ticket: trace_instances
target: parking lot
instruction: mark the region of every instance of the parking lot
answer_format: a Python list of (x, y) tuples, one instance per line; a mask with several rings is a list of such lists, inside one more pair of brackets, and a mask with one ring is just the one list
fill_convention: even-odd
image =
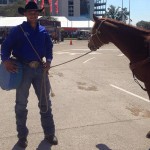
[[(100, 48), (100, 49), (73, 61), (64, 64), (63, 63), (76, 58), (88, 52), (89, 50), (87, 46), (87, 40), (78, 40), (80, 41), (73, 40), (71, 46), (69, 40), (66, 40), (58, 44), (54, 44), (54, 57), (49, 77), (52, 85), (52, 89), (55, 95), (52, 99), (52, 106), (55, 124), (56, 124), (56, 133), (60, 145), (52, 147), (43, 140), (43, 132), (40, 123), (40, 117), (36, 97), (33, 88), (30, 89), (30, 93), (28, 107), (29, 112), (27, 124), (29, 129), (29, 138), (28, 136), (29, 145), (25, 150), (104, 150), (149, 150), (150, 146), (150, 140), (145, 137), (148, 131), (150, 131), (150, 105), (147, 93), (140, 88), (134, 81), (132, 74), (129, 68), (129, 60), (111, 43)], [(0, 129), (0, 150), (20, 150), (16, 144), (17, 140), (17, 136), (15, 124), (14, 104), (15, 102), (15, 91), (4, 91), (0, 89), (1, 96), (0, 111), (0, 120), (1, 124)]]

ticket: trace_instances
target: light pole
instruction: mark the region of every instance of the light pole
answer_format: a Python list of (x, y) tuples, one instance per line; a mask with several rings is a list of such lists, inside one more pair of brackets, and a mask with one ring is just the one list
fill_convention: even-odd
[(130, 0), (129, 1), (129, 25), (131, 20), (130, 17)]
[(123, 0), (122, 1), (122, 11), (123, 9)]
[(124, 23), (124, 19), (123, 10), (123, 0), (122, 1), (122, 20)]

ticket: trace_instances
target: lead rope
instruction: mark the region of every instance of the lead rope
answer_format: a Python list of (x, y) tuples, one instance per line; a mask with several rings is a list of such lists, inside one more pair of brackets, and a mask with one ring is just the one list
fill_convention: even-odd
[[(39, 103), (39, 107), (41, 108), (42, 103), (41, 105), (42, 93), (42, 89), (43, 91), (42, 87), (44, 87), (45, 98), (46, 104), (46, 111), (43, 112), (40, 108), (40, 112), (42, 113), (46, 113), (48, 110), (48, 103), (46, 91), (45, 77), (47, 72), (44, 71), (42, 76), (41, 85), (41, 89)], [(43, 62), (36, 50), (32, 44), (24, 30), (20, 24), (20, 27), (22, 31), (24, 34), (24, 35), (32, 48), (36, 54), (41, 63), (43, 64)], [(52, 87), (50, 82), (49, 81), (50, 85), (50, 90), (52, 98), (54, 96), (56, 95), (53, 93)]]
[[(46, 72), (44, 71), (42, 76), (41, 85), (40, 95), (39, 104), (40, 109), (41, 107), (40, 112), (42, 113), (46, 113), (48, 110), (48, 101), (46, 91), (46, 87), (44, 83), (45, 83), (45, 80)], [(44, 87), (44, 93), (46, 104), (46, 110), (44, 111), (42, 111), (42, 100), (41, 102), (43, 89)]]
[[(45, 87), (46, 83), (45, 85), (46, 81), (45, 82), (46, 73), (48, 72), (44, 71), (43, 74), (43, 76), (41, 82), (41, 90), (39, 91), (41, 91), (40, 95), (39, 106), (42, 106), (41, 100), (42, 96), (42, 91), (44, 87), (44, 93), (46, 94), (44, 94), (46, 102), (46, 110), (44, 111), (43, 112), (41, 108), (40, 112), (42, 113), (46, 113), (48, 110), (48, 102), (46, 90), (46, 85)], [(93, 51), (90, 51), (82, 55), (68, 61), (55, 65), (50, 67), (51, 68), (52, 68), (65, 64), (75, 60), (84, 56), (92, 52)], [(51, 83), (50, 83), (51, 97), (54, 97), (55, 95), (55, 94), (52, 89)]]
[[(42, 80), (41, 80), (40, 100), (39, 100), (39, 106), (41, 107), (41, 110), (40, 110), (41, 113), (46, 113), (48, 111), (48, 99), (47, 99), (47, 90), (46, 90), (46, 84), (45, 85), (46, 81), (45, 78), (46, 78), (46, 74), (48, 73), (45, 71), (43, 72), (43, 75), (42, 75)], [(42, 107), (41, 106), (42, 106), (42, 101), (41, 100), (42, 99), (42, 93), (44, 88), (44, 96), (45, 96), (45, 101), (46, 101), (46, 110), (45, 111), (42, 111)], [(51, 87), (51, 84), (50, 84), (50, 89), (51, 89), (51, 95), (53, 98), (55, 95)], [(49, 82), (49, 83), (51, 83)]]
[(86, 53), (75, 58), (62, 63), (49, 67), (52, 68), (65, 64), (80, 58), (92, 52), (93, 51), (90, 51)]

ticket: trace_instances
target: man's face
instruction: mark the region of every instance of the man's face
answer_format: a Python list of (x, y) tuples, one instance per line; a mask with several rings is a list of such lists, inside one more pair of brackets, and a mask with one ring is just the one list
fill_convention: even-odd
[(27, 18), (27, 20), (31, 23), (37, 22), (38, 17), (39, 13), (37, 10), (27, 10), (24, 14)]

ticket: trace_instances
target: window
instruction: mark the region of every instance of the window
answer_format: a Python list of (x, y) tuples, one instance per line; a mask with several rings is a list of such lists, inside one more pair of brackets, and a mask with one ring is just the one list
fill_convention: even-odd
[(90, 7), (89, 2), (89, 0), (80, 0), (80, 16), (88, 16), (89, 14)]
[(0, 0), (0, 4), (7, 4), (7, 0)]
[(68, 16), (74, 16), (74, 4), (73, 0), (68, 0)]
[(49, 4), (48, 0), (44, 0), (45, 4)]
[(73, 0), (69, 0), (68, 3), (68, 5), (73, 5)]
[(12, 4), (13, 2), (17, 2), (17, 0), (8, 0), (10, 1), (8, 2)]

